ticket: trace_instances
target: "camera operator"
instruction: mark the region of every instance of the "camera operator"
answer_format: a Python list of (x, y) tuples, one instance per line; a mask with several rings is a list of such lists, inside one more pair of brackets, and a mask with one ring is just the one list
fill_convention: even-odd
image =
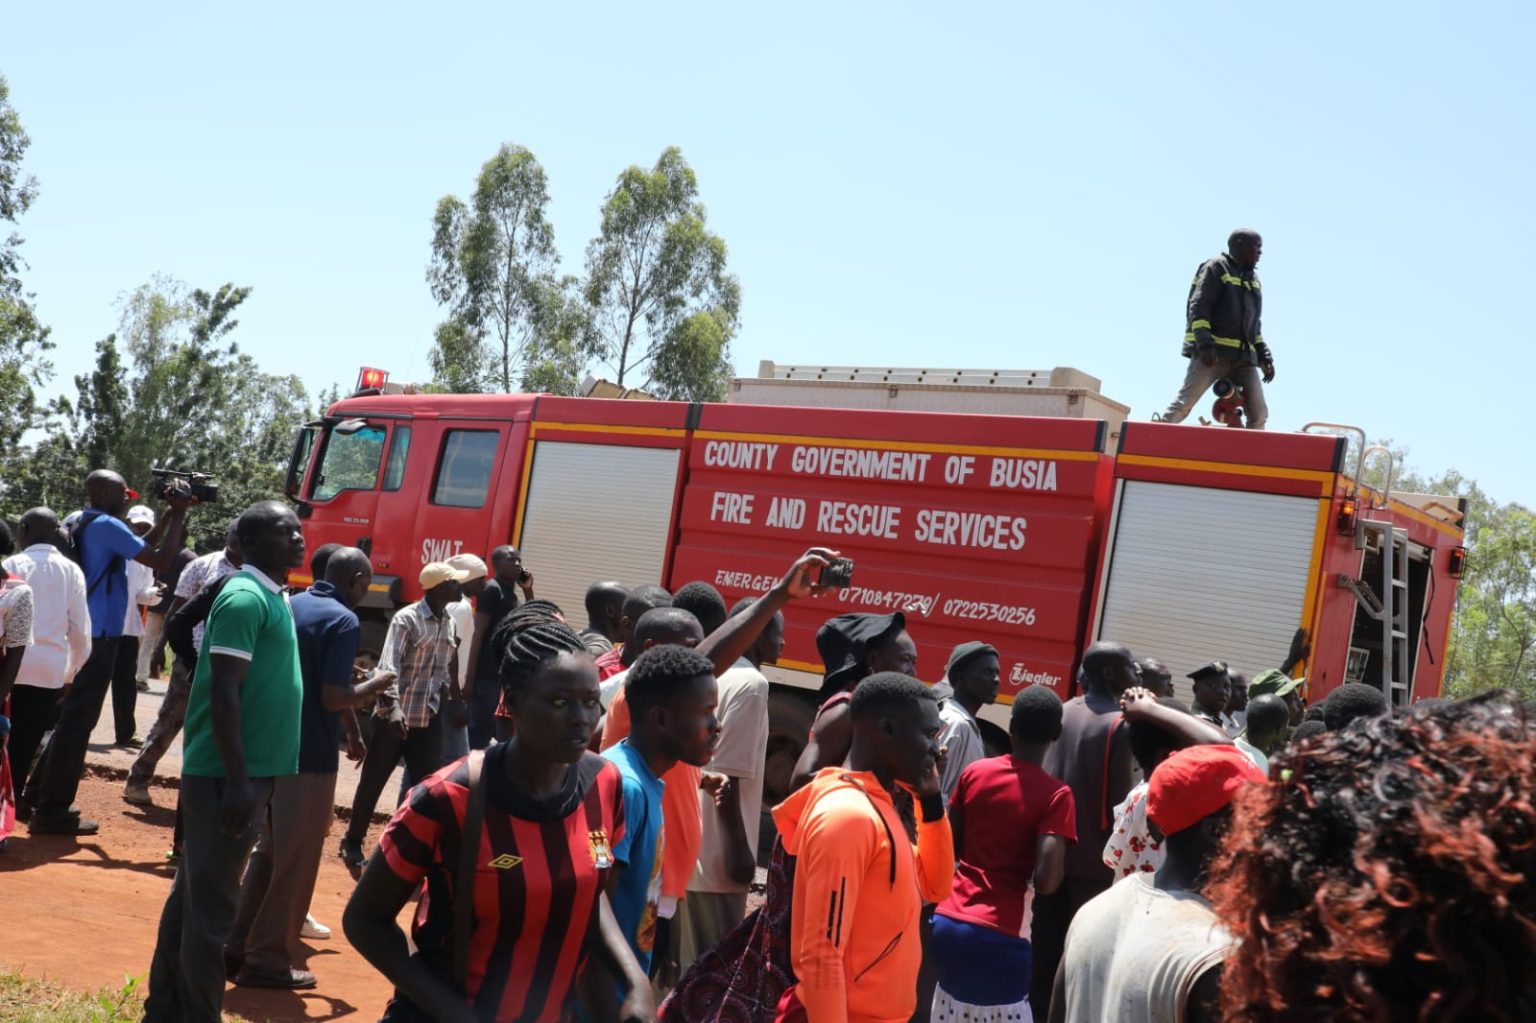
[(73, 803), (83, 771), (89, 735), (101, 713), (124, 628), (129, 598), (126, 562), (134, 561), (160, 571), (169, 568), (184, 545), (188, 508), (196, 501), (186, 486), (173, 486), (162, 494), (170, 509), (142, 539), (123, 521), (128, 499), (136, 496), (117, 472), (96, 469), (84, 480), (88, 506), (71, 534), (84, 571), (93, 636), (90, 655), (76, 675), (63, 701), (56, 726), (26, 786), (24, 810), (30, 813), (29, 830), (35, 834), (92, 835), (100, 829), (97, 821), (82, 819)]

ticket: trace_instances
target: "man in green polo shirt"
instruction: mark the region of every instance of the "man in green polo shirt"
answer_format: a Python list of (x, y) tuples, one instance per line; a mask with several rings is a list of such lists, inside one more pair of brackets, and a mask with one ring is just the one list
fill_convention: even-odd
[(302, 565), (305, 548), (301, 524), (292, 510), (276, 501), (251, 505), (235, 524), (245, 556), (244, 568), (225, 583), (210, 612), (188, 702), (180, 796), (185, 829), (182, 862), (163, 910), (150, 975), (145, 1021), (219, 1023), (225, 982), (223, 950), (234, 920), (241, 872), (270, 801), (274, 777), (297, 774), (302, 700), (302, 684), (294, 622), (281, 587), (290, 568)]

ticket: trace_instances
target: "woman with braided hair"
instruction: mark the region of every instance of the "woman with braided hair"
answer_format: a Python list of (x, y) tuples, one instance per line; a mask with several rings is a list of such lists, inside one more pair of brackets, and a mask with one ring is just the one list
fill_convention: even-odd
[(1509, 694), (1496, 693), (1447, 706), (1361, 720), (1276, 756), (1278, 782), (1245, 790), (1236, 798), (1229, 836), (1206, 890), (1237, 945), (1225, 961), (1221, 1000), (1226, 1019), (1247, 1021), (1536, 1021), (1536, 727)]
[[(507, 615), (498, 623), (489, 640), (489, 646), (498, 665), (503, 663), (508, 646), (516, 635), (535, 623), (552, 622), (564, 624), (565, 620), (560, 607), (551, 601), (540, 599), (529, 600)], [(514, 730), (514, 720), (504, 691), (493, 713), (493, 733), (496, 742), (506, 742)], [(600, 736), (602, 730), (598, 727), (594, 729), (594, 740)]]
[[(386, 1021), (513, 1021), (552, 1023), (569, 1018), (575, 1006), (576, 981), (590, 955), (623, 981), (627, 994), (622, 1007), (610, 1000), (594, 1009), (595, 1019), (651, 1021), (656, 1017), (650, 987), (613, 915), (605, 890), (626, 822), (619, 768), (586, 750), (600, 714), (596, 668), (579, 635), (547, 613), (518, 611), (496, 630), (503, 700), (520, 725), (515, 735), (440, 771), (417, 786), (389, 824), (348, 905), (343, 922), (349, 940), (397, 989), (384, 1014)], [(413, 955), (395, 920), (415, 891), (425, 887), (412, 926)], [(477, 852), (464, 853), (465, 834)]]

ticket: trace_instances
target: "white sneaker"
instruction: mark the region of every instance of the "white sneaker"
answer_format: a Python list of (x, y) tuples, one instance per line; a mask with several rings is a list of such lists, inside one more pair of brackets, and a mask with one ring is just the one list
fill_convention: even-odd
[(316, 920), (311, 914), (306, 914), (305, 920), (301, 930), (301, 938), (315, 940), (329, 939), (332, 935), (332, 929)]

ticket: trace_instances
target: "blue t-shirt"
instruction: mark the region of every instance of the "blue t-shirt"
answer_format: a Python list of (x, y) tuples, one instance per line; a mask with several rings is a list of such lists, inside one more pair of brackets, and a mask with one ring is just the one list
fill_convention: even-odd
[(612, 895), (611, 904), (617, 923), (629, 941), (643, 970), (649, 971), (661, 887), (663, 827), (662, 798), (665, 786), (627, 739), (607, 749), (602, 755), (617, 765), (621, 771), (625, 818), (624, 835), (611, 849), (614, 858), (623, 868), (617, 888)]
[(88, 610), (91, 619), (93, 636), (118, 637), (123, 635), (129, 601), (126, 562), (135, 559), (147, 546), (123, 521), (108, 514), (98, 512), (92, 519), (76, 530), (75, 539), (86, 581)]
[(335, 586), (320, 580), (307, 591), (294, 594), (290, 602), (297, 637), (299, 661), (303, 684), (303, 706), (300, 722), (299, 772), (336, 774), (339, 768), (340, 713), (325, 711), (322, 692), (328, 685), (351, 691), (352, 672), (360, 641), (360, 625), (357, 615), (337, 600)]

